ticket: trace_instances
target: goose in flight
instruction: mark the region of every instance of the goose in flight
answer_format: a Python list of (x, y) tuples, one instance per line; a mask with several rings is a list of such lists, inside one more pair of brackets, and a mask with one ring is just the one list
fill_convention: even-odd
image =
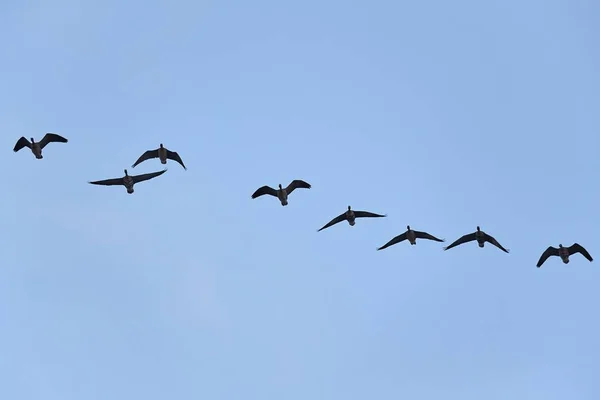
[(365, 211), (356, 211), (351, 209), (349, 205), (347, 211), (334, 218), (329, 222), (317, 231), (320, 231), (336, 224), (345, 220), (348, 221), (350, 226), (355, 226), (355, 218), (374, 217), (385, 217), (388, 215), (382, 215)]
[(552, 246), (548, 247), (541, 256), (536, 266), (539, 268), (550, 256), (559, 256), (562, 260), (564, 264), (569, 263), (569, 256), (577, 253), (581, 254), (592, 263), (593, 259), (587, 250), (577, 243), (575, 243), (569, 247), (563, 247), (562, 244), (559, 244), (559, 249)]
[(301, 188), (310, 189), (312, 185), (302, 180), (294, 180), (284, 189), (281, 184), (278, 185), (279, 189), (274, 189), (269, 186), (263, 186), (258, 189), (252, 194), (251, 198), (254, 199), (261, 196), (266, 195), (270, 195), (276, 197), (280, 200), (282, 206), (288, 205), (288, 196), (296, 189)]
[(149, 150), (143, 153), (138, 159), (131, 167), (134, 168), (143, 161), (154, 158), (159, 158), (162, 164), (166, 164), (168, 159), (178, 162), (186, 171), (187, 169), (177, 152), (171, 151), (164, 147), (162, 143), (161, 143), (159, 148), (154, 150)]
[(88, 182), (88, 183), (96, 185), (112, 186), (117, 185), (123, 185), (127, 190), (128, 194), (134, 194), (134, 184), (148, 180), (154, 178), (163, 174), (167, 169), (161, 171), (132, 176), (128, 175), (127, 169), (124, 170), (125, 175), (124, 177), (97, 181)]
[(499, 248), (501, 250), (509, 254), (509, 250), (504, 248), (495, 238), (481, 230), (479, 226), (477, 226), (477, 230), (474, 232), (463, 236), (448, 246), (444, 247), (444, 251), (450, 249), (461, 244), (476, 240), (479, 246), (483, 249), (485, 242), (488, 242)]
[(416, 239), (425, 239), (432, 240), (438, 242), (444, 242), (444, 239), (440, 239), (426, 232), (416, 231), (412, 230), (408, 224), (407, 227), (407, 231), (397, 236), (392, 239), (387, 243), (381, 247), (376, 250), (382, 250), (388, 247), (401, 242), (405, 240), (409, 241), (411, 245), (416, 245)]
[(48, 143), (55, 142), (62, 143), (66, 143), (69, 141), (67, 139), (59, 135), (52, 133), (46, 133), (43, 138), (39, 142), (35, 142), (33, 138), (29, 141), (25, 137), (21, 137), (16, 143), (13, 150), (15, 153), (27, 146), (32, 152), (35, 155), (36, 159), (43, 159), (42, 150)]

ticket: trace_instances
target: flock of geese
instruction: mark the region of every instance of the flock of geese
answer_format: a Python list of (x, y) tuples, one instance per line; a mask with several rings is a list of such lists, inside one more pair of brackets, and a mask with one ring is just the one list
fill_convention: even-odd
[[(282, 206), (288, 206), (288, 196), (296, 189), (310, 189), (312, 185), (302, 180), (294, 180), (285, 188), (279, 183), (278, 190), (266, 185), (256, 190), (250, 198), (254, 199), (266, 195), (276, 197), (280, 202)], [(127, 169), (124, 170), (124, 177), (114, 178), (89, 182), (90, 184), (108, 186), (124, 186), (129, 194), (134, 194), (134, 184), (155, 178), (165, 173), (166, 169), (160, 171), (137, 175), (129, 175)], [(579, 253), (591, 262), (593, 258), (585, 248), (577, 243), (575, 243), (568, 247), (564, 247), (560, 243), (558, 248), (550, 246), (543, 252), (536, 266), (539, 268), (550, 256), (559, 256), (564, 264), (569, 263), (569, 256)], [(17, 142), (13, 150), (17, 152), (27, 146), (37, 159), (43, 159), (42, 150), (50, 143), (68, 143), (67, 139), (57, 134), (47, 133), (38, 143), (32, 138), (28, 139), (21, 137)], [(483, 231), (477, 226), (476, 231), (462, 236), (443, 249), (447, 250), (470, 241), (476, 241), (479, 247), (483, 248), (486, 242), (490, 243), (506, 253), (510, 253), (494, 237)], [(169, 150), (161, 143), (158, 149), (145, 151), (132, 166), (133, 169), (139, 164), (149, 159), (158, 158), (162, 164), (166, 164), (168, 159), (175, 161), (187, 170), (179, 154)], [(353, 210), (349, 205), (347, 210), (334, 218), (317, 231), (321, 231), (343, 221), (347, 221), (350, 226), (354, 226), (357, 218), (379, 218), (387, 216), (366, 211)], [(444, 238), (440, 239), (426, 232), (413, 230), (407, 225), (407, 231), (393, 238), (387, 243), (376, 250), (381, 250), (406, 240), (412, 245), (416, 245), (417, 239), (425, 239), (438, 242), (445, 242)]]

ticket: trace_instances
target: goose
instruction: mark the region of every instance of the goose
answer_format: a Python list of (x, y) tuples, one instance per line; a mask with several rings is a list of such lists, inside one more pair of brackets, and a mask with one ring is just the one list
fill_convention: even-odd
[(428, 233), (419, 231), (415, 231), (411, 229), (409, 225), (407, 225), (407, 231), (397, 236), (392, 239), (387, 243), (376, 250), (382, 250), (388, 247), (401, 242), (405, 240), (409, 241), (411, 245), (416, 245), (416, 238), (422, 239), (426, 239), (431, 240), (438, 242), (445, 242), (445, 239), (440, 239)]
[(42, 150), (48, 143), (55, 142), (62, 143), (66, 143), (69, 141), (67, 139), (59, 135), (52, 133), (46, 133), (43, 138), (39, 142), (35, 142), (32, 137), (29, 142), (24, 136), (17, 141), (13, 150), (15, 152), (17, 152), (23, 148), (28, 147), (32, 152), (35, 155), (36, 159), (43, 159)]
[(564, 264), (569, 264), (569, 256), (577, 253), (581, 254), (592, 263), (593, 259), (587, 250), (582, 246), (577, 243), (573, 243), (570, 247), (563, 247), (561, 243), (558, 248), (551, 246), (548, 247), (541, 256), (536, 266), (540, 268), (545, 261), (551, 256), (559, 256), (562, 260)]
[(302, 180), (294, 180), (284, 189), (281, 184), (278, 185), (279, 189), (274, 189), (269, 186), (263, 186), (258, 189), (252, 194), (251, 198), (254, 199), (261, 196), (266, 195), (270, 195), (276, 197), (280, 200), (282, 206), (288, 205), (288, 197), (295, 189), (300, 188), (310, 189), (312, 185)]
[(162, 164), (166, 164), (168, 158), (177, 162), (186, 170), (187, 170), (182, 160), (177, 152), (171, 151), (164, 147), (162, 143), (161, 143), (159, 148), (154, 150), (149, 150), (142, 154), (138, 159), (132, 166), (133, 168), (142, 162), (149, 159), (154, 158), (159, 158)]
[(345, 220), (348, 221), (350, 226), (355, 226), (355, 218), (372, 217), (385, 217), (388, 215), (382, 215), (365, 211), (355, 211), (351, 209), (349, 205), (347, 211), (334, 218), (329, 222), (317, 231), (320, 231), (336, 224)]
[(488, 242), (499, 248), (501, 250), (509, 254), (509, 250), (504, 248), (500, 244), (495, 238), (481, 230), (479, 226), (477, 226), (477, 230), (474, 232), (463, 236), (448, 246), (444, 247), (444, 251), (450, 249), (461, 244), (475, 240), (477, 241), (480, 248), (484, 247), (485, 242)]
[(167, 171), (167, 168), (161, 171), (132, 176), (128, 174), (127, 168), (124, 171), (125, 175), (124, 177), (97, 181), (87, 182), (95, 185), (103, 185), (107, 186), (122, 185), (126, 187), (128, 194), (134, 194), (134, 184), (154, 178), (161, 175)]

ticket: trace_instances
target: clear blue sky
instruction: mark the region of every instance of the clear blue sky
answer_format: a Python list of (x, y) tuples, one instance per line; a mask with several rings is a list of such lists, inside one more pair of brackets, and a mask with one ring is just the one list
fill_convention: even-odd
[[(576, 255), (567, 266), (554, 257), (538, 270), (536, 260), (548, 245), (581, 243), (599, 260), (600, 80), (600, 4), (596, 1), (373, 1), (353, 4), (343, 1), (145, 1), (7, 0), (0, 5), (1, 72), (0, 121), (4, 170), (0, 282), (0, 398), (21, 400), (222, 399), (292, 400), (365, 399), (500, 399), (600, 399), (599, 266)], [(171, 162), (165, 175), (138, 185), (132, 196), (122, 188), (91, 186), (86, 181), (117, 177), (145, 151), (162, 143), (182, 156), (188, 171)], [(508, 255), (489, 245), (480, 250), (474, 242), (445, 252), (439, 242), (402, 243), (380, 252), (374, 251), (409, 225), (452, 241), (480, 226), (512, 251)], [(286, 208), (273, 198), (249, 199), (257, 187), (289, 183), (293, 179), (306, 179), (314, 188), (293, 193)], [(69, 144), (49, 144), (41, 161), (26, 150), (15, 154), (11, 150), (19, 136), (40, 138), (47, 131), (67, 136)], [(389, 217), (340, 224), (318, 233), (317, 229), (350, 206)], [(163, 167), (157, 159), (138, 165), (132, 173), (156, 171)]]

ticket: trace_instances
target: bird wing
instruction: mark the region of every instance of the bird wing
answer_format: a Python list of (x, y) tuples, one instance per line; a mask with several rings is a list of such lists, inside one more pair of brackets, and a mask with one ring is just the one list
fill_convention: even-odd
[(59, 135), (52, 133), (46, 133), (42, 139), (39, 143), (41, 149), (42, 148), (43, 149), (47, 144), (52, 142), (67, 143), (68, 141), (67, 139)]
[(593, 259), (587, 250), (577, 243), (574, 243), (573, 245), (568, 248), (570, 254), (580, 253), (587, 259), (591, 262)]
[(158, 149), (154, 149), (156, 150), (149, 150), (143, 153), (138, 159), (132, 166), (132, 168), (133, 168), (143, 161), (153, 158), (158, 158)]
[(485, 240), (490, 243), (497, 247), (503, 251), (507, 253), (511, 252), (509, 251), (511, 250), (506, 249), (492, 236), (486, 233), (485, 236)]
[(311, 185), (308, 183), (302, 180), (294, 180), (287, 186), (286, 191), (288, 195), (292, 193), (295, 189), (299, 188), (303, 188), (310, 189)]
[(385, 217), (388, 215), (383, 215), (369, 212), (365, 211), (354, 211), (355, 216), (356, 218), (369, 217)]
[(543, 253), (540, 258), (536, 265), (538, 268), (541, 267), (544, 262), (551, 256), (557, 256), (559, 255), (559, 251), (556, 247), (549, 246)]
[(405, 232), (395, 237), (388, 242), (384, 245), (377, 249), (378, 250), (382, 250), (388, 247), (406, 240), (407, 236), (407, 233)]
[(137, 183), (145, 181), (156, 177), (161, 175), (167, 171), (167, 169), (163, 169), (165, 170), (155, 172), (138, 175), (131, 176), (133, 180), (134, 184)]
[(97, 181), (88, 182), (88, 183), (98, 185), (112, 186), (115, 185), (123, 185), (123, 178), (116, 178), (112, 179), (109, 179)]
[(448, 246), (444, 247), (444, 250), (447, 250), (457, 246), (461, 244), (475, 240), (476, 236), (476, 234), (474, 231), (473, 233), (465, 235), (458, 239), (454, 242)]
[(329, 222), (317, 231), (320, 231), (329, 227), (345, 220), (346, 220), (346, 214), (345, 212), (334, 218)]
[(427, 239), (439, 242), (445, 242), (445, 239), (440, 239), (428, 233), (419, 231), (414, 231), (416, 238)]
[(167, 150), (167, 158), (173, 160), (177, 162), (186, 170), (187, 170), (181, 158), (180, 157), (177, 152), (175, 152)]
[(252, 195), (251, 198), (254, 199), (260, 196), (265, 195), (270, 195), (276, 197), (277, 197), (277, 190), (274, 189), (269, 186), (265, 185), (256, 190)]
[(14, 152), (16, 152), (23, 148), (23, 147), (27, 147), (31, 149), (31, 144), (29, 140), (24, 137), (21, 137), (16, 143), (14, 148)]

